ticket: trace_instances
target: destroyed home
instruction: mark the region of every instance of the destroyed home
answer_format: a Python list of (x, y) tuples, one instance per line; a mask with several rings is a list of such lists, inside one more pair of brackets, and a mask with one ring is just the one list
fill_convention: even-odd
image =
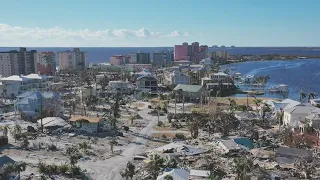
[(72, 116), (69, 120), (72, 126), (76, 128), (76, 130), (81, 132), (82, 131), (90, 133), (98, 132), (103, 126), (104, 124), (104, 120), (103, 120), (99, 117), (90, 117), (75, 115), (76, 116)]

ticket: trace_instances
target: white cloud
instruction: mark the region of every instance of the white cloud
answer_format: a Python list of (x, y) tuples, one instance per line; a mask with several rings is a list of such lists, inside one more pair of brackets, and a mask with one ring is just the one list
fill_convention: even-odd
[(167, 34), (160, 32), (152, 32), (144, 28), (138, 30), (122, 29), (115, 29), (97, 30), (93, 31), (88, 29), (74, 30), (62, 28), (57, 26), (52, 28), (29, 28), (16, 26), (12, 26), (7, 24), (0, 24), (0, 46), (88, 46), (92, 46), (109, 46), (116, 45), (115, 42), (118, 41), (122, 41), (121, 44), (127, 44), (124, 42), (134, 39), (151, 39), (149, 38), (157, 39), (155, 38), (162, 39), (184, 37), (189, 36), (189, 33), (176, 30), (172, 32)]

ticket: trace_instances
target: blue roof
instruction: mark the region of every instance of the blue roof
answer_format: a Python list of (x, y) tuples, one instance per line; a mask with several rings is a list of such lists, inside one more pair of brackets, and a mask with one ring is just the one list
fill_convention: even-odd
[(26, 92), (21, 94), (16, 97), (21, 98), (26, 98), (26, 97), (34, 99), (40, 99), (42, 95), (43, 98), (60, 98), (60, 95), (57, 93), (52, 92), (48, 92), (32, 91), (28, 91)]
[(17, 98), (22, 99), (15, 103), (17, 104), (29, 104), (28, 99), (38, 99), (45, 98), (43, 99), (55, 98), (59, 99), (60, 97), (60, 95), (56, 93), (52, 92), (45, 92), (33, 91), (29, 91), (27, 92), (26, 92), (22, 94), (17, 96)]
[(26, 92), (25, 92), (21, 94), (20, 94), (16, 97), (20, 98), (24, 98), (29, 96), (33, 94), (35, 92), (33, 91), (28, 91)]
[(20, 104), (21, 105), (25, 105), (29, 104), (29, 102), (27, 98), (23, 98), (23, 99), (15, 103), (18, 105)]
[(15, 163), (15, 161), (9, 157), (5, 155), (3, 156), (1, 156), (0, 159), (0, 168), (4, 166), (6, 164), (12, 163), (11, 164)]

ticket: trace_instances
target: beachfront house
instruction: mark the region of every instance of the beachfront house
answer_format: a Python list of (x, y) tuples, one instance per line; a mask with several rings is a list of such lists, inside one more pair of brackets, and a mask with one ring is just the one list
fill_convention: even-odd
[(150, 92), (152, 94), (157, 94), (158, 92), (158, 82), (157, 78), (152, 75), (147, 75), (139, 77), (138, 77), (136, 81), (137, 90), (141, 91)]
[(91, 117), (76, 115), (77, 116), (72, 116), (69, 120), (72, 126), (76, 128), (77, 131), (84, 132), (93, 133), (98, 132), (100, 128), (102, 128), (104, 124), (104, 120), (101, 119), (103, 118), (97, 117)]
[(175, 71), (171, 73), (170, 76), (169, 85), (185, 84), (188, 84), (186, 85), (190, 84), (190, 76), (180, 71)]
[(298, 128), (299, 124), (299, 122), (305, 120), (306, 116), (307, 116), (311, 113), (320, 111), (319, 110), (318, 108), (312, 106), (298, 105), (298, 106), (287, 108), (284, 109), (283, 122), (283, 124), (285, 127)]
[(60, 95), (56, 93), (52, 92), (27, 91), (27, 92), (21, 94), (17, 96), (17, 100), (14, 104), (15, 110), (16, 111), (20, 113), (22, 118), (30, 120), (33, 120), (40, 117), (41, 113), (43, 117), (52, 116), (60, 116), (64, 114), (63, 102), (60, 98)]
[[(179, 84), (172, 90), (181, 96), (186, 100), (184, 101), (191, 101), (189, 102), (200, 100), (202, 96), (203, 97), (207, 95), (207, 91), (206, 90), (203, 86), (199, 85), (191, 85)], [(181, 97), (180, 98), (181, 100)]]

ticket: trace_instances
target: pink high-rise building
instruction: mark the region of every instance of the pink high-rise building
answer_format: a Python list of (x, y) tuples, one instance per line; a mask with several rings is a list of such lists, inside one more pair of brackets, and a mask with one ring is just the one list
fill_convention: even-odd
[(204, 45), (203, 45), (199, 47), (199, 43), (197, 42), (195, 42), (190, 45), (189, 46), (186, 42), (181, 45), (175, 45), (174, 48), (174, 60), (178, 61), (181, 60), (188, 60), (196, 63), (200, 62), (201, 59), (206, 58), (206, 56), (208, 52), (208, 46)]
[(54, 75), (56, 71), (56, 67), (55, 54), (54, 52), (40, 52), (36, 53), (36, 72), (37, 72), (42, 75)]
[(124, 64), (124, 60), (125, 60), (124, 56), (120, 55), (112, 55), (114, 56), (110, 57), (110, 64), (113, 65), (123, 65)]
[(174, 48), (174, 60), (190, 60), (189, 51), (189, 47), (188, 43), (184, 42), (186, 43), (184, 43), (181, 45), (175, 45)]

